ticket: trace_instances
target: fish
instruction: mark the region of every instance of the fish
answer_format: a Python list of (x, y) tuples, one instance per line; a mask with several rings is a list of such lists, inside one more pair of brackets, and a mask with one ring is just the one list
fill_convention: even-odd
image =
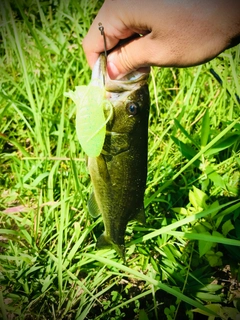
[[(95, 157), (88, 157), (87, 162), (88, 169), (93, 187), (93, 191), (90, 196), (88, 202), (88, 208), (89, 212), (92, 217), (97, 217), (101, 214), (103, 219), (104, 231), (102, 235), (97, 239), (96, 249), (112, 247), (125, 262), (125, 242), (124, 240), (126, 228), (129, 221), (136, 220), (144, 224), (146, 221), (143, 202), (146, 185), (147, 173), (148, 141), (148, 126), (150, 102), (148, 84), (148, 80), (149, 74), (136, 71), (119, 80), (112, 80), (108, 75), (106, 69), (106, 57), (101, 53), (92, 71), (92, 81), (97, 83), (105, 87), (107, 99), (111, 102), (112, 109), (110, 118), (106, 125), (106, 133), (103, 147), (99, 156)], [(110, 112), (109, 107), (104, 111), (106, 119)]]

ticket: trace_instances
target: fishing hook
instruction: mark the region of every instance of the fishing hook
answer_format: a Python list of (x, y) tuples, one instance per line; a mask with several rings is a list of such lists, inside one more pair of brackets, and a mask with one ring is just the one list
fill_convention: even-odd
[(100, 30), (102, 37), (103, 35), (104, 43), (104, 53), (106, 58), (107, 58), (107, 54), (106, 43), (106, 39), (105, 35), (104, 28), (101, 22), (98, 23), (99, 29)]

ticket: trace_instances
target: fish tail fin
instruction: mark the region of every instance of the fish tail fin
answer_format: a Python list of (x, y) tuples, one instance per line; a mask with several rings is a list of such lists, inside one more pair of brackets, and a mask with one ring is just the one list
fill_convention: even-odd
[(120, 257), (123, 259), (124, 263), (126, 262), (125, 257), (125, 247), (126, 246), (122, 245), (113, 244), (113, 247)]
[(123, 260), (125, 263), (125, 248), (124, 244), (117, 244), (113, 243), (109, 237), (104, 233), (97, 239), (97, 241), (96, 245), (97, 249), (110, 248), (114, 248), (114, 249), (119, 255)]

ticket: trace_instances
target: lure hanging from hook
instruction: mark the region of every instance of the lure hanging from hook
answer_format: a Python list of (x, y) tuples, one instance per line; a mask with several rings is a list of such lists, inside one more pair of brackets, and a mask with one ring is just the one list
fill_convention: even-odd
[[(76, 105), (76, 131), (78, 139), (83, 150), (87, 155), (89, 157), (98, 157), (102, 150), (106, 135), (106, 124), (112, 118), (113, 107), (110, 101), (106, 97), (105, 79), (106, 75), (106, 60), (107, 56), (106, 45), (106, 41), (102, 24), (99, 24), (99, 29), (104, 39), (104, 44), (105, 54), (101, 52), (101, 56), (96, 62), (92, 72), (92, 77), (91, 82), (87, 85), (77, 86), (75, 91), (70, 91), (65, 93), (65, 96), (70, 97)], [(100, 76), (102, 76), (102, 80), (101, 82)]]

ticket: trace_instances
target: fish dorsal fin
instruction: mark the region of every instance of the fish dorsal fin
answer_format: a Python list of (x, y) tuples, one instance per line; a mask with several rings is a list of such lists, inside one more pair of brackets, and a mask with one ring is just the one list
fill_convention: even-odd
[(94, 192), (92, 192), (89, 198), (88, 203), (88, 209), (91, 216), (95, 218), (99, 216), (101, 213), (99, 209), (98, 205), (95, 198)]
[(144, 206), (143, 204), (140, 210), (137, 215), (136, 214), (135, 220), (143, 224), (146, 224), (146, 220)]

